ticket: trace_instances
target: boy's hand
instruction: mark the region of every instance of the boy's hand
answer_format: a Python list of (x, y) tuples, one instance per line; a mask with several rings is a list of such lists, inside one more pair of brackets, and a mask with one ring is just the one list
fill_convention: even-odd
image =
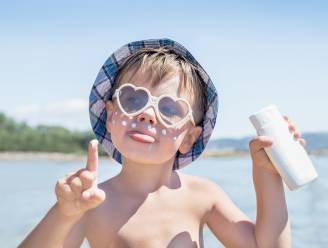
[(57, 198), (57, 202), (56, 204), (59, 211), (66, 216), (73, 216), (82, 215), (88, 210), (97, 206), (104, 201), (105, 197), (105, 192), (97, 187), (97, 178), (98, 156), (98, 150), (97, 148), (98, 144), (98, 140), (93, 140), (89, 142), (87, 162), (86, 168), (81, 169), (75, 172), (72, 172), (66, 175), (64, 179), (59, 179), (56, 184), (55, 191)]
[[(259, 166), (266, 169), (270, 172), (274, 174), (279, 175), (278, 171), (276, 170), (268, 156), (263, 148), (266, 147), (270, 147), (272, 144), (272, 140), (270, 137), (266, 136), (258, 136), (256, 137), (250, 141), (249, 146), (252, 159), (255, 166)], [(289, 122), (288, 116), (283, 116), (285, 121), (288, 123), (289, 128), (290, 132), (294, 133), (294, 137), (303, 145), (305, 145), (305, 140), (301, 138), (301, 134), (297, 131), (295, 126), (290, 120)]]

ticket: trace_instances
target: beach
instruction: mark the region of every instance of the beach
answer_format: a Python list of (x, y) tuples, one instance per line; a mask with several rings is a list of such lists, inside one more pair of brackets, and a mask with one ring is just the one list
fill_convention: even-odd
[[(37, 224), (55, 202), (54, 188), (56, 181), (67, 173), (85, 166), (85, 161), (77, 160), (49, 160), (44, 159), (14, 160), (0, 160), (0, 167), (3, 178), (0, 182), (0, 192), (2, 196), (2, 201), (0, 215), (0, 241), (3, 247), (16, 247), (19, 243)], [(328, 198), (326, 193), (328, 189), (328, 166), (328, 156), (310, 156), (319, 174), (318, 180), (296, 191), (290, 191), (285, 187), (286, 200), (291, 221), (293, 247), (302, 248), (316, 248), (327, 247), (328, 239), (326, 233), (328, 229), (328, 222), (323, 216), (328, 216)], [(254, 221), (256, 217), (256, 202), (251, 171), (251, 159), (247, 157), (210, 157), (198, 159), (189, 166), (182, 168), (180, 172), (207, 178), (215, 182), (229, 195), (236, 205)], [(111, 160), (100, 158), (99, 163), (99, 183), (117, 174), (121, 168), (119, 164)], [(205, 248), (211, 248), (223, 247), (207, 227), (206, 225), (203, 231)]]

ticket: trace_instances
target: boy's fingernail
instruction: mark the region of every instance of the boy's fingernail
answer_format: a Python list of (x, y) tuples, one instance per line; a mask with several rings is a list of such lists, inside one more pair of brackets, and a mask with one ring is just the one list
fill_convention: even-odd
[(96, 147), (98, 144), (98, 140), (96, 139), (91, 140), (90, 142), (92, 146), (92, 147)]

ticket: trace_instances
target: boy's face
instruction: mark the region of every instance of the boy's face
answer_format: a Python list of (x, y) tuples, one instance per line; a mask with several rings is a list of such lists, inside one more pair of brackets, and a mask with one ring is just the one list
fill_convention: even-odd
[[(106, 125), (107, 131), (111, 133), (112, 142), (120, 152), (124, 158), (138, 163), (149, 164), (161, 164), (170, 160), (174, 161), (175, 156), (178, 149), (182, 153), (188, 152), (198, 137), (201, 132), (201, 127), (195, 127), (190, 120), (180, 128), (166, 128), (159, 120), (153, 107), (149, 107), (139, 114), (132, 117), (127, 117), (120, 109), (116, 100), (106, 102), (107, 118)], [(176, 97), (187, 99), (180, 87), (181, 77), (178, 73), (163, 79), (155, 87), (151, 87), (150, 83), (151, 81), (148, 75), (139, 70), (132, 76), (127, 73), (123, 76), (121, 85), (126, 83), (130, 83), (140, 87), (144, 87), (148, 89), (152, 96), (158, 97), (164, 94)]]

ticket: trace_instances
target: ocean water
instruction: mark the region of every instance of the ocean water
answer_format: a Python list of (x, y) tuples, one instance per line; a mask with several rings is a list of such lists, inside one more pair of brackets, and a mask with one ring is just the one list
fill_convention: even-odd
[[(83, 161), (50, 161), (44, 160), (30, 161), (0, 161), (1, 178), (0, 185), (1, 204), (0, 209), (0, 241), (1, 247), (16, 247), (36, 225), (43, 217), (55, 202), (54, 186), (57, 180), (69, 172), (85, 166)], [(320, 157), (310, 156), (320, 176), (316, 181), (295, 191), (291, 191), (285, 186), (286, 197), (292, 228), (292, 247), (301, 248), (311, 248), (328, 247), (328, 157)], [(193, 164), (183, 168), (181, 172), (208, 178), (221, 186), (232, 199), (234, 203), (254, 221), (256, 217), (256, 201), (251, 172), (251, 159), (247, 158), (203, 158), (196, 160)], [(106, 160), (101, 160), (99, 168), (99, 183), (117, 174), (121, 168), (119, 164)], [(204, 239), (205, 247), (224, 247), (205, 225), (204, 232)], [(88, 247), (86, 241), (81, 247)]]

